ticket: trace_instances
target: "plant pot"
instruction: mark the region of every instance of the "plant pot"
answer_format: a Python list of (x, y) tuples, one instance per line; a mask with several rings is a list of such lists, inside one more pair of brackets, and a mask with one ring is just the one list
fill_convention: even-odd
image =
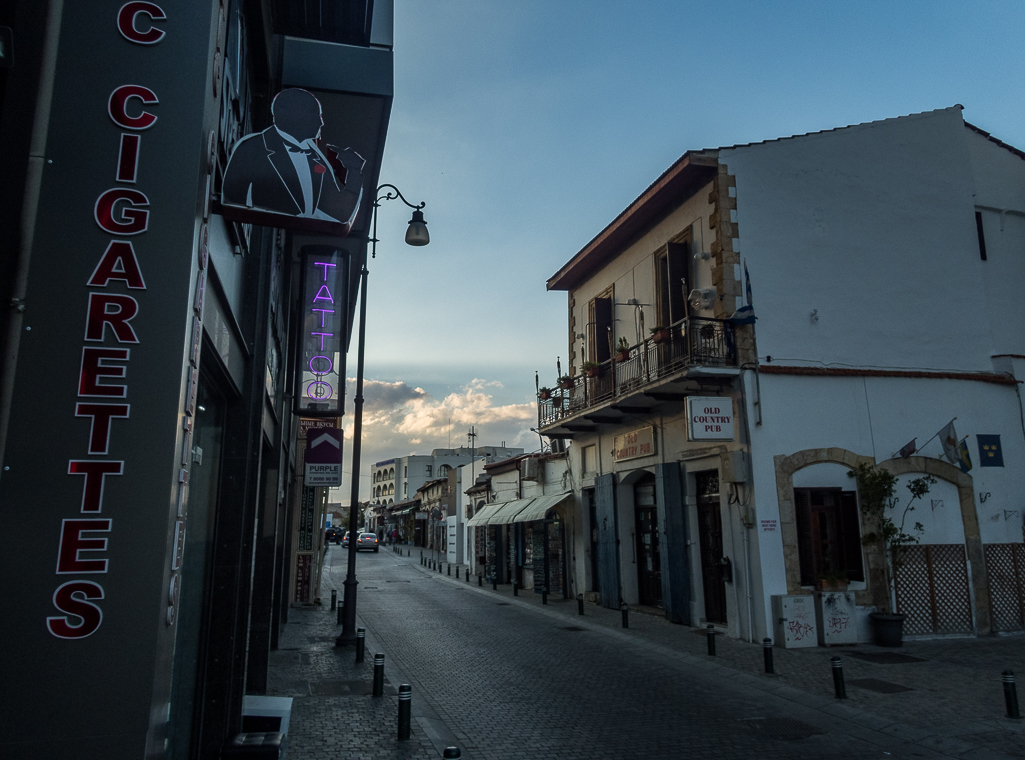
[(546, 401), (551, 399), (551, 391), (543, 391), (538, 394), (539, 399), (542, 401)]
[(630, 351), (624, 351), (616, 353), (615, 358), (617, 362), (624, 362), (629, 360), (630, 356)]
[(573, 381), (568, 381), (559, 383), (559, 388), (563, 390), (572, 390), (573, 386)]
[(597, 377), (600, 372), (600, 368), (594, 367), (596, 368), (591, 368), (584, 371), (586, 376), (592, 378)]
[(902, 614), (893, 614), (874, 612), (869, 615), (872, 622), (874, 641), (878, 646), (889, 647), (901, 647), (903, 643), (903, 624), (906, 616)]
[(654, 343), (660, 343), (665, 342), (670, 340), (671, 336), (671, 330), (667, 329), (663, 329), (656, 332), (652, 334), (652, 339)]

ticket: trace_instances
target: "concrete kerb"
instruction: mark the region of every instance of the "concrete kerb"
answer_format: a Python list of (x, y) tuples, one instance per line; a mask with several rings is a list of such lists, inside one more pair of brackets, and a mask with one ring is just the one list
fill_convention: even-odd
[[(667, 662), (699, 672), (702, 679), (709, 679), (709, 689), (724, 679), (756, 689), (790, 704), (789, 712), (793, 715), (794, 708), (813, 711), (819, 717), (804, 715), (808, 722), (825, 726), (839, 718), (852, 724), (848, 732), (876, 745), (890, 746), (895, 736), (933, 752), (937, 751), (936, 745), (926, 739), (942, 742), (949, 738), (936, 731), (901, 722), (888, 722), (885, 717), (845, 705), (837, 705), (834, 697), (825, 697), (780, 683), (771, 675), (754, 676), (727, 665), (711, 661), (706, 657), (698, 657), (646, 639), (633, 628), (624, 630), (603, 625), (592, 615), (577, 616), (575, 604), (558, 604), (545, 606), (527, 600), (531, 597), (513, 597), (510, 586), (494, 591), (489, 587), (480, 588), (424, 568), (419, 569), (428, 576), (478, 594), (501, 597), (503, 602), (523, 608), (557, 621), (572, 620), (573, 625), (625, 643)], [(609, 611), (618, 625), (619, 611)], [(593, 611), (604, 610), (592, 604)], [(781, 712), (787, 712), (788, 708), (781, 706)]]

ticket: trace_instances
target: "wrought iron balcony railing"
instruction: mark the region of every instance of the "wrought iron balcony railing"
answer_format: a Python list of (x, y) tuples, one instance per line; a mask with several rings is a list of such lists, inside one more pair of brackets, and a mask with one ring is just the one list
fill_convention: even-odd
[(733, 324), (722, 320), (699, 318), (689, 318), (674, 324), (662, 332), (630, 348), (627, 355), (620, 359), (615, 356), (587, 373), (574, 376), (568, 386), (552, 389), (550, 398), (539, 400), (539, 427), (544, 428), (605, 402), (631, 394), (649, 385), (693, 366), (733, 367), (737, 364)]

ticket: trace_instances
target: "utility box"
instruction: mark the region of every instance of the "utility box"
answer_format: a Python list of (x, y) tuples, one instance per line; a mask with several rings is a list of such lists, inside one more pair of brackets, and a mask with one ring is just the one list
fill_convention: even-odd
[(815, 594), (815, 608), (819, 643), (826, 646), (854, 644), (858, 643), (855, 607), (855, 596), (853, 592), (820, 592)]
[(729, 451), (720, 455), (720, 476), (722, 481), (728, 483), (746, 483), (748, 479), (748, 454), (744, 451)]
[(776, 644), (788, 648), (813, 647), (819, 645), (819, 640), (814, 598), (810, 595), (772, 595), (771, 602)]

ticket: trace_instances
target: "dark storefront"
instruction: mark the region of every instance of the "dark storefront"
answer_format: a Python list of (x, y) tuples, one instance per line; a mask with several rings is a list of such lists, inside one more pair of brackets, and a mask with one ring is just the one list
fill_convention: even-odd
[[(296, 595), (295, 516), (302, 506), (302, 465), (291, 395), (298, 342), (299, 253), (305, 245), (330, 245), (357, 273), (366, 255), (370, 203), (363, 201), (345, 239), (228, 220), (219, 203), (225, 167), (237, 141), (271, 126), (271, 102), (283, 88), (307, 88), (323, 106), (323, 139), (363, 156), (364, 198), (377, 184), (392, 95), (391, 1), (340, 0), (312, 26), (300, 4), (283, 0), (161, 0), (157, 2), (13, 0), (0, 8), (0, 26), (11, 26), (17, 67), (0, 69), (0, 173), (7, 189), (0, 200), (0, 297), (20, 307), (2, 314), (0, 385), (0, 532), (17, 537), (0, 556), (0, 588), (14, 615), (5, 622), (5, 645), (20, 654), (0, 663), (0, 756), (14, 760), (216, 759), (224, 742), (240, 730), (243, 698), (266, 690), (267, 660)], [(317, 524), (312, 552), (318, 551), (324, 534)], [(350, 281), (346, 310), (356, 308)]]

